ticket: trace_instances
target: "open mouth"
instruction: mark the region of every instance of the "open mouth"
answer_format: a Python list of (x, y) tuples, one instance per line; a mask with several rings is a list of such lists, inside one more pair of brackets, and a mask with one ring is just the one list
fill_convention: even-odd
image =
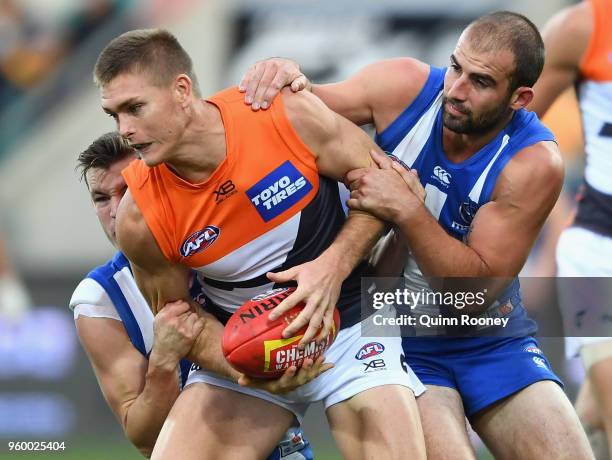
[(138, 151), (140, 153), (146, 152), (146, 151), (149, 147), (152, 144), (150, 143), (141, 143), (137, 144), (131, 144), (131, 147)]
[(457, 106), (450, 102), (447, 102), (447, 111), (449, 111), (454, 115), (465, 115), (468, 114), (464, 111), (460, 110)]

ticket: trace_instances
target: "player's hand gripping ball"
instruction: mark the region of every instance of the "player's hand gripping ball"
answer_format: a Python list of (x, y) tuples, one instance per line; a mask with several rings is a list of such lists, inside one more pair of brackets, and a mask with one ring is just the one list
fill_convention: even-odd
[(334, 325), (322, 344), (315, 341), (306, 344), (303, 350), (298, 349), (298, 343), (307, 329), (307, 325), (297, 332), (295, 336), (288, 338), (282, 338), (282, 332), (298, 315), (304, 307), (304, 303), (300, 303), (274, 321), (270, 321), (268, 317), (271, 311), (293, 292), (296, 288), (279, 288), (261, 294), (245, 302), (231, 317), (225, 326), (222, 344), (223, 352), (226, 358), (233, 367), (248, 376), (260, 378), (278, 378), (291, 366), (300, 367), (306, 357), (315, 360), (325, 352), (333, 342), (339, 329), (340, 318), (337, 307), (334, 311)]

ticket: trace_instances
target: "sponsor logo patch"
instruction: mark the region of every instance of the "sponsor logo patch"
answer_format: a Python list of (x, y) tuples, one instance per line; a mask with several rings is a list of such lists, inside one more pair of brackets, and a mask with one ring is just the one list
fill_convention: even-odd
[(455, 221), (453, 221), (451, 225), (451, 226), (453, 229), (464, 233), (468, 231), (469, 230), (469, 226), (467, 225), (460, 224)]
[(288, 291), (291, 288), (284, 287), (280, 288), (272, 289), (262, 293), (255, 296), (250, 299), (251, 301), (256, 302), (275, 296), (278, 294)]
[(375, 359), (366, 363), (361, 363), (365, 366), (364, 373), (371, 372), (385, 370), (386, 370), (386, 365), (384, 360), (382, 359)]
[(279, 444), (281, 451), (281, 458), (289, 455), (295, 452), (298, 452), (305, 447), (306, 447), (306, 443), (302, 435), (301, 431), (296, 431), (292, 433), (291, 439), (284, 438)]
[(361, 347), (354, 357), (358, 360), (363, 360), (383, 353), (385, 349), (384, 345), (378, 342), (369, 342)]
[(220, 228), (210, 225), (190, 235), (183, 243), (179, 249), (181, 256), (185, 257), (189, 257), (206, 249), (212, 245), (218, 238), (220, 234)]
[(543, 352), (538, 347), (533, 345), (530, 345), (524, 348), (525, 353), (526, 352), (533, 353), (540, 355), (543, 355)]
[(451, 174), (439, 166), (436, 166), (433, 171), (433, 177), (434, 177), (440, 182), (444, 185), (447, 186), (449, 185), (452, 178)]
[(290, 161), (286, 161), (252, 187), (246, 192), (251, 202), (266, 223), (289, 209), (312, 190), (313, 186), (293, 165)]
[(201, 368), (198, 364), (192, 363), (190, 368), (190, 372), (195, 372), (201, 370)]
[(479, 209), (479, 205), (468, 197), (467, 201), (462, 202), (459, 208), (459, 214), (462, 221), (469, 226), (474, 218), (476, 213)]
[(546, 369), (548, 369), (548, 368), (544, 359), (540, 357), (533, 357), (532, 359), (535, 364), (539, 367)]
[(236, 187), (231, 180), (227, 180), (222, 184), (213, 192), (215, 196), (215, 203), (218, 204), (222, 202), (226, 199), (237, 193)]
[(499, 310), (500, 314), (505, 316), (509, 314), (513, 311), (514, 308), (511, 302), (509, 302), (499, 308)]

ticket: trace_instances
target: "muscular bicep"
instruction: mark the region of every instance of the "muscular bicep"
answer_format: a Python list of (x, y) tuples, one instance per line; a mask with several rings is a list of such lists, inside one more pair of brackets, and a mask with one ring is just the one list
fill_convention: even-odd
[(122, 323), (116, 320), (107, 318), (95, 318), (80, 316), (76, 321), (77, 333), (84, 348), (90, 359), (91, 364), (103, 394), (112, 411), (122, 424), (129, 407), (142, 391), (145, 383), (145, 377), (148, 364), (146, 359), (132, 345)]
[(321, 146), (318, 153), (317, 166), (322, 174), (343, 181), (346, 174), (352, 170), (372, 166), (376, 166), (369, 153), (373, 150), (383, 153), (382, 151), (364, 131), (349, 121), (335, 113), (331, 113), (330, 117), (334, 127), (334, 135), (329, 137)]
[(494, 202), (489, 202), (479, 210), (470, 228), (466, 242), (479, 256), (487, 267), (487, 272), (493, 277), (511, 277), (519, 273), (526, 260), (537, 233), (534, 234), (530, 221), (522, 215), (520, 211), (507, 205)]
[(317, 166), (320, 174), (343, 182), (346, 173), (350, 170), (372, 166), (374, 163), (370, 155), (371, 150), (382, 151), (363, 130), (330, 109), (319, 99), (312, 94), (294, 93), (283, 91), (283, 98), (289, 119), (299, 135), (316, 157)]
[(168, 302), (182, 300), (192, 302), (189, 292), (189, 285), (190, 269), (185, 266), (167, 261), (128, 190), (123, 198), (118, 211), (116, 224), (117, 242), (119, 247), (130, 261), (135, 279), (141, 291), (155, 314)]
[(398, 58), (379, 61), (365, 67), (346, 80), (337, 83), (322, 85), (314, 85), (312, 91), (332, 110), (358, 125), (374, 123), (378, 132), (383, 131), (415, 99), (425, 83), (429, 74), (429, 66), (415, 59), (409, 58)]
[(324, 102), (330, 109), (358, 125), (363, 125), (372, 122), (373, 118), (372, 110), (367, 98), (366, 88), (363, 84), (362, 80), (357, 76), (350, 79), (337, 83), (318, 85), (313, 85), (312, 92)]
[[(563, 166), (559, 155), (552, 143), (542, 143), (540, 146), (526, 149), (517, 155), (505, 168), (494, 191), (492, 200), (481, 207), (476, 214), (465, 242), (478, 254), (486, 266), (490, 275), (496, 277), (515, 276), (520, 272), (539, 233), (547, 217), (557, 201), (563, 181)], [(532, 161), (529, 157), (535, 155), (542, 155), (537, 161)], [(550, 144), (545, 149), (542, 144)]]

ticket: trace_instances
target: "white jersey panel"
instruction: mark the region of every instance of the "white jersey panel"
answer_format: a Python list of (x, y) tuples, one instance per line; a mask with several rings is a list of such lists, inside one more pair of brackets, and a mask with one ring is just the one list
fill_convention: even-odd
[[(286, 259), (287, 254), (293, 249), (298, 232), (301, 213), (297, 213), (281, 225), (251, 241), (212, 263), (195, 269), (199, 271), (205, 271), (206, 276), (219, 281), (238, 282), (255, 278), (281, 265)], [(245, 261), (250, 261), (246, 265)]]
[(152, 350), (154, 338), (154, 316), (147, 302), (142, 295), (128, 267), (124, 267), (121, 271), (116, 272), (113, 277), (119, 286), (128, 303), (133, 314), (139, 326), (144, 342), (147, 353)]
[(79, 316), (83, 316), (91, 318), (104, 318), (122, 321), (115, 307), (110, 305), (108, 306), (85, 304), (76, 304), (73, 309), (74, 317), (75, 321)]
[(98, 282), (90, 278), (84, 278), (78, 285), (72, 295), (68, 306), (73, 309), (80, 304), (84, 304), (105, 306), (114, 305), (106, 292)]
[[(98, 282), (91, 278), (85, 278), (79, 284), (72, 295), (69, 305), (74, 312), (75, 319), (80, 315), (91, 317), (99, 317), (115, 319), (122, 321), (113, 302), (108, 294)], [(154, 317), (146, 301), (140, 292), (129, 269), (125, 267), (120, 271), (116, 272), (113, 277), (121, 290), (137, 322), (141, 332), (147, 353), (151, 351), (154, 339)]]
[(391, 153), (411, 168), (430, 136), (439, 110), (442, 106), (443, 98), (443, 93), (441, 90), (438, 95), (426, 112), (417, 122), (414, 126)]
[(586, 159), (585, 176), (587, 183), (602, 193), (612, 195), (612, 181), (609, 176), (612, 171), (612, 136), (604, 136), (600, 134), (605, 123), (612, 124), (612, 82), (604, 82), (586, 81), (580, 84), (579, 95), (585, 140)]
[[(272, 288), (274, 283), (265, 284), (250, 288), (243, 288), (235, 287), (230, 290), (210, 286), (203, 278), (202, 271), (206, 272), (206, 276), (219, 281), (238, 282), (256, 278), (268, 272), (276, 269), (284, 263), (288, 255), (295, 244), (299, 229), (301, 213), (298, 213), (273, 230), (264, 234), (213, 263), (196, 269), (204, 292), (213, 302), (228, 311), (233, 312), (243, 304), (245, 298), (250, 298)], [(245, 264), (245, 260), (258, 262), (253, 264)]]

